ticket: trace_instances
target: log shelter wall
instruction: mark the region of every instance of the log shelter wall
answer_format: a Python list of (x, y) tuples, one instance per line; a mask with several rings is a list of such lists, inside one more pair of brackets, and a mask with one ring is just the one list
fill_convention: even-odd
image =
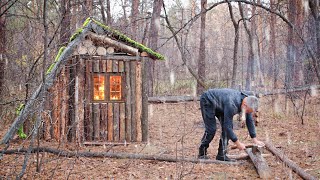
[[(143, 104), (148, 102), (143, 100), (142, 74), (143, 76), (141, 57), (137, 56), (98, 56), (78, 55), (71, 57), (56, 79), (53, 86), (49, 89), (44, 114), (43, 112), (44, 124), (43, 133), (44, 139), (55, 139), (59, 141), (66, 140), (73, 142), (76, 141), (81, 143), (88, 142), (140, 142), (146, 139), (147, 133), (147, 127), (143, 125), (146, 124), (147, 118), (146, 114), (147, 110)], [(98, 75), (103, 76), (106, 80), (105, 90), (110, 89), (110, 83), (108, 79), (112, 75), (121, 76), (121, 93), (122, 98), (119, 100), (111, 100), (110, 95), (106, 94), (103, 100), (95, 100), (93, 86), (94, 82), (93, 75)]]

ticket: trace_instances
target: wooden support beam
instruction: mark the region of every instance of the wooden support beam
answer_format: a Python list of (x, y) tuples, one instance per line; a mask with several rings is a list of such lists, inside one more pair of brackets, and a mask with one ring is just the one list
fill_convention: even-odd
[(251, 160), (256, 168), (258, 175), (259, 173), (260, 178), (265, 179), (270, 179), (271, 177), (271, 172), (269, 167), (267, 163), (263, 157), (261, 151), (257, 148), (259, 147), (253, 146), (252, 148), (248, 148), (245, 150), (246, 152), (249, 156)]
[(267, 148), (270, 152), (276, 156), (281, 160), (290, 168), (295, 172), (301, 177), (306, 180), (316, 180), (317, 178), (309, 174), (303, 169), (301, 168), (295, 163), (287, 157), (286, 158), (285, 154), (275, 147), (274, 146), (271, 142), (265, 142), (265, 144)]

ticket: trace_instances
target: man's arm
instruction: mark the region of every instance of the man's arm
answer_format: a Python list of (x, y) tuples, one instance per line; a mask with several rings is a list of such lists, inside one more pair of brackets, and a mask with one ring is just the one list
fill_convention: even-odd
[(246, 113), (246, 125), (249, 132), (250, 137), (252, 138), (256, 138), (256, 132), (254, 122), (252, 117), (252, 113)]
[(252, 113), (248, 113), (250, 114), (246, 114), (246, 123), (250, 136), (252, 139), (254, 144), (256, 144), (260, 146), (265, 146), (265, 144), (261, 141), (259, 141), (256, 137), (256, 132), (254, 122), (252, 117)]

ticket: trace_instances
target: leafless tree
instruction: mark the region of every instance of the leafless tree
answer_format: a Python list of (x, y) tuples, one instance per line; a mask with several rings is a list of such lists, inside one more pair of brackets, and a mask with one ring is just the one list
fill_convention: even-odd
[[(150, 48), (155, 50), (156, 49), (158, 48), (158, 35), (160, 27), (160, 17), (161, 9), (163, 2), (163, 0), (155, 0), (153, 3), (153, 10), (150, 27), (149, 36), (149, 40), (148, 44)], [(154, 68), (155, 66), (153, 61), (146, 61), (145, 64), (145, 68), (147, 68), (147, 73), (148, 81), (147, 79), (148, 87), (148, 94), (149, 96), (153, 96), (153, 88), (154, 72)]]
[[(201, 0), (201, 13), (202, 11), (201, 18), (200, 37), (199, 58), (198, 56), (198, 76), (201, 81), (205, 81), (206, 77), (206, 15), (205, 10), (207, 7), (207, 0)], [(201, 84), (197, 83), (197, 94), (202, 94), (205, 89)]]

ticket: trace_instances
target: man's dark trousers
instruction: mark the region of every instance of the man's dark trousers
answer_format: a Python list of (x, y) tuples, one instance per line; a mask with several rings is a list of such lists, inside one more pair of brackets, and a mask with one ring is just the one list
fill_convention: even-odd
[[(203, 94), (200, 99), (200, 103), (201, 111), (204, 122), (205, 128), (205, 132), (202, 138), (200, 147), (199, 148), (199, 157), (208, 155), (207, 154), (207, 147), (208, 149), (210, 143), (214, 137), (216, 132), (216, 116), (219, 120), (221, 125), (223, 124), (224, 119), (223, 114), (223, 112), (219, 112), (215, 109), (216, 105), (208, 100), (205, 94)], [(225, 155), (227, 150), (228, 140), (226, 132), (223, 127), (224, 126), (220, 126), (222, 127), (222, 131), (219, 143), (218, 155)]]

